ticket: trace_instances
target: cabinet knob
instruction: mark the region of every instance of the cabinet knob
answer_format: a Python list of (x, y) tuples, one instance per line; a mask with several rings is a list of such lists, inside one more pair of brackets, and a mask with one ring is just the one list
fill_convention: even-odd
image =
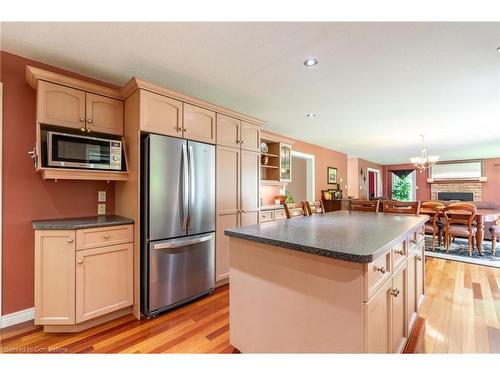
[(376, 267), (375, 270), (383, 274), (387, 273), (386, 272), (385, 268), (383, 267)]
[(81, 131), (84, 132), (85, 132), (85, 127), (80, 128)]
[(394, 290), (393, 288), (390, 294), (395, 297), (397, 297), (399, 295), (400, 291), (399, 289), (395, 288)]
[(83, 123), (84, 121), (85, 123), (85, 118), (82, 117), (78, 120)]
[(244, 142), (244, 140), (240, 140), (240, 144), (243, 144)]
[(81, 259), (79, 259), (77, 263), (79, 264), (83, 264), (83, 260)]
[(410, 242), (410, 243), (415, 244), (416, 244), (416, 240), (415, 239), (411, 239)]
[(105, 234), (104, 237), (105, 239), (109, 239), (110, 237), (110, 235), (109, 234)]
[(182, 128), (182, 131), (187, 132), (188, 132), (188, 129), (186, 128)]
[(240, 140), (236, 139), (236, 144), (240, 144)]
[(420, 256), (416, 256), (416, 258), (418, 261), (422, 261), (422, 257)]
[(87, 132), (90, 133), (91, 131), (91, 129), (89, 128), (87, 128)]
[(91, 124), (93, 122), (92, 119), (88, 119), (87, 122), (87, 123)]
[(400, 251), (394, 251), (397, 253), (401, 255), (404, 255), (404, 251), (402, 250), (398, 250)]
[(73, 243), (75, 241), (71, 238), (70, 238), (66, 241), (69, 243)]

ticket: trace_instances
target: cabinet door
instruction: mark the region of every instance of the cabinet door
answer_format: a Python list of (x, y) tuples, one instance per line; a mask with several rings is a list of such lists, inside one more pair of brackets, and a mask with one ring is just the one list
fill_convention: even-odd
[(111, 246), (87, 250), (76, 251), (76, 323), (82, 322), (128, 306), (133, 305), (133, 243)]
[(142, 90), (140, 92), (140, 130), (148, 132), (178, 137), (182, 137), (182, 102), (160, 95), (148, 91)]
[(240, 124), (241, 124), (240, 120), (221, 114), (217, 114), (217, 131), (216, 129), (217, 137), (217, 144), (219, 145), (231, 147), (236, 148), (240, 148)]
[(217, 147), (216, 170), (217, 179), (216, 180), (217, 214), (231, 214), (238, 213), (240, 206), (240, 150), (227, 147), (222, 146)]
[(392, 282), (390, 278), (364, 306), (365, 326), (365, 352), (370, 353), (390, 353), (392, 350), (391, 346), (392, 314), (392, 298), (391, 294), (392, 288)]
[(408, 256), (407, 265), (407, 310), (408, 332), (410, 332), (416, 319), (418, 310), (417, 305), (416, 284), (417, 286), (417, 252), (413, 252)]
[(406, 264), (403, 264), (394, 274), (392, 280), (392, 288), (391, 292), (392, 300), (392, 348), (391, 352), (396, 353), (400, 353), (403, 349), (407, 339), (407, 312), (406, 308), (407, 298), (407, 281)]
[(120, 100), (110, 98), (90, 93), (86, 93), (86, 111), (87, 131), (92, 131), (109, 134), (119, 135), (123, 135), (123, 102)]
[(241, 148), (249, 151), (260, 152), (260, 130), (259, 126), (248, 123), (242, 121), (240, 129)]
[(216, 123), (215, 119), (216, 115), (215, 112), (209, 110), (185, 103), (183, 105), (184, 110), (183, 117), (184, 138), (192, 140), (214, 144), (216, 143)]
[(280, 182), (291, 182), (292, 177), (291, 174), (292, 173), (291, 168), (291, 146), (287, 144), (280, 143)]
[(424, 299), (425, 287), (425, 281), (424, 277), (425, 271), (425, 257), (424, 253), (425, 247), (424, 249), (425, 244), (423, 242), (416, 251), (416, 275), (415, 279), (416, 291), (416, 296), (417, 312), (420, 308), (420, 306)]
[(233, 214), (228, 214), (218, 215), (217, 219), (216, 232), (216, 281), (223, 280), (229, 276), (229, 237), (225, 236), (224, 230), (228, 228), (233, 228), (238, 226), (238, 212)]
[(259, 222), (259, 212), (260, 211), (257, 210), (253, 211), (249, 211), (241, 212), (240, 217), (240, 222), (239, 226), (244, 226), (258, 224)]
[(244, 150), (241, 150), (241, 208), (243, 212), (258, 211), (259, 209), (259, 183), (260, 155), (261, 154)]
[(85, 92), (83, 91), (39, 80), (37, 90), (37, 122), (45, 124), (54, 125), (85, 130)]
[(75, 231), (71, 230), (48, 230), (48, 231), (35, 231), (35, 324), (66, 325), (75, 323)]

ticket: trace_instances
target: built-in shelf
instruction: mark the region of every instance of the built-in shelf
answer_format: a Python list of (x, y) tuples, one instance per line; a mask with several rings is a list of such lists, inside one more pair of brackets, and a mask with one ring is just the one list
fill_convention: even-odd
[(277, 169), (280, 167), (271, 165), (265, 165), (261, 164), (261, 167), (266, 168), (272, 168)]
[(287, 184), (276, 180), (261, 180), (260, 183), (261, 185), (272, 186), (280, 186), (285, 185)]
[(265, 153), (261, 152), (262, 153), (260, 154), (265, 156), (278, 158), (280, 156), (278, 155), (269, 153)]
[(93, 170), (77, 169), (55, 168), (38, 168), (37, 172), (41, 174), (44, 180), (88, 180), (111, 181), (124, 181), (128, 180), (128, 172), (115, 171)]

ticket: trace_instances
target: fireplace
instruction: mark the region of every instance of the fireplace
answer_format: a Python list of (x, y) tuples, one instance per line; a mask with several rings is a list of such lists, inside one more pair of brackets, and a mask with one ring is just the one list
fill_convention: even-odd
[(438, 192), (437, 194), (438, 200), (447, 201), (453, 200), (466, 201), (474, 201), (474, 193), (472, 192)]

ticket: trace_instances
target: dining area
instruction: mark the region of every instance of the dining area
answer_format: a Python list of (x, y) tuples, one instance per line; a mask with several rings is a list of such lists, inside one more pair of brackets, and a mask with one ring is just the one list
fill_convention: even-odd
[[(451, 245), (458, 239), (466, 240), (466, 251), (468, 256), (472, 256), (474, 251), (478, 256), (483, 256), (485, 252), (485, 241), (491, 241), (491, 255), (495, 255), (496, 247), (500, 239), (500, 207), (493, 203), (483, 202), (439, 201), (434, 200), (424, 201), (404, 201), (373, 199), (369, 200), (355, 199), (349, 199), (348, 211), (406, 215), (426, 215), (430, 217), (425, 224), (425, 232), (430, 238), (430, 251), (441, 250), (449, 254)], [(322, 200), (316, 201), (305, 201), (294, 203), (283, 203), (287, 219), (326, 213)]]

